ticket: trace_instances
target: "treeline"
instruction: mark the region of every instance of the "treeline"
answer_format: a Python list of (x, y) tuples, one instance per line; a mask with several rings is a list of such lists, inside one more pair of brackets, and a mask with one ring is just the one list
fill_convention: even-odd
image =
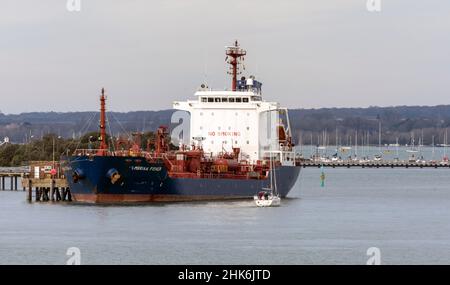
[[(336, 140), (341, 145), (354, 143), (358, 132), (358, 144), (378, 144), (378, 135), (379, 123), (381, 123), (382, 144), (388, 144), (395, 143), (398, 138), (400, 144), (409, 144), (413, 135), (417, 144), (422, 136), (424, 144), (432, 144), (433, 136), (435, 144), (444, 143), (445, 133), (446, 128), (450, 128), (450, 105), (443, 105), (439, 106), (408, 106), (386, 107), (352, 108), (293, 109), (290, 110), (290, 116), (295, 143), (312, 144), (336, 144)], [(28, 143), (38, 139), (43, 139), (46, 134), (53, 133), (67, 140), (79, 139), (85, 133), (98, 130), (98, 112), (41, 113), (37, 112), (14, 115), (5, 115), (0, 113), (0, 139), (8, 136), (13, 143)], [(108, 132), (115, 136), (128, 132), (136, 131), (143, 132), (153, 132), (161, 125), (171, 126), (169, 121), (174, 110), (164, 110), (160, 111), (140, 111), (124, 113), (108, 112)]]
[[(85, 134), (79, 139), (69, 139), (63, 138), (54, 134), (46, 134), (40, 139), (34, 139), (28, 143), (24, 144), (18, 144), (10, 143), (0, 146), (0, 166), (5, 167), (27, 165), (29, 161), (51, 161), (54, 159), (56, 161), (60, 160), (62, 155), (70, 155), (77, 149), (98, 149), (100, 144), (98, 132), (90, 132)], [(150, 150), (154, 150), (154, 139), (155, 137), (153, 132), (147, 132), (140, 135), (140, 147), (145, 150), (148, 146)], [(117, 138), (108, 136), (107, 138), (110, 149), (114, 149), (117, 144)], [(129, 137), (123, 137), (122, 139), (138, 143), (138, 140), (134, 140)]]
[[(54, 134), (63, 138), (80, 139), (84, 134), (97, 131), (99, 127), (99, 111), (93, 111), (91, 112), (38, 112), (7, 115), (0, 113), (0, 141), (5, 137), (9, 137), (10, 141), (17, 143), (27, 143), (37, 139), (41, 139), (48, 134)], [(116, 137), (127, 132), (154, 132), (161, 125), (169, 125), (172, 110), (164, 110), (162, 111), (140, 111), (123, 113), (117, 112), (107, 112), (107, 131)]]
[(395, 144), (397, 140), (401, 144), (411, 144), (413, 139), (416, 145), (423, 139), (422, 144), (431, 145), (434, 139), (434, 144), (443, 144), (445, 140), (446, 129), (450, 128), (450, 105), (431, 107), (427, 106), (413, 107), (408, 106), (392, 107), (348, 108), (314, 109), (291, 110), (290, 113), (294, 137), (298, 143), (309, 144), (318, 144), (341, 145), (354, 144), (357, 136), (359, 145), (363, 143), (377, 146), (379, 139), (379, 128), (381, 124), (381, 144)]

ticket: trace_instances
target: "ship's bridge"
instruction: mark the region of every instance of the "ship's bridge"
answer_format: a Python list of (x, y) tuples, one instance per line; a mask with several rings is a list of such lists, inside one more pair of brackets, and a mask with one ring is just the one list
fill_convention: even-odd
[(262, 101), (261, 95), (250, 91), (221, 91), (205, 90), (201, 90), (194, 93), (198, 101), (204, 103), (226, 103), (230, 104), (235, 103), (243, 103), (258, 102)]
[(247, 79), (244, 77), (237, 81), (237, 86), (236, 91), (218, 90), (214, 90), (210, 89), (204, 84), (202, 84), (199, 90), (194, 94), (197, 96), (197, 100), (203, 103), (243, 103), (258, 102), (262, 101), (261, 90), (262, 83), (256, 81), (254, 76), (249, 76), (251, 77)]

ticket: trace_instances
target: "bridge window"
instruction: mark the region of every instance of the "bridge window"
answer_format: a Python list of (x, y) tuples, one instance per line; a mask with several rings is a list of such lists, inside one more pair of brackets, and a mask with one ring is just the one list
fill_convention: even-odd
[(215, 102), (221, 102), (221, 98), (215, 98)]
[(229, 102), (232, 103), (236, 102), (235, 101), (235, 98), (229, 98)]
[(222, 102), (228, 102), (228, 98), (226, 97), (222, 97), (221, 101), (222, 99)]
[(236, 103), (241, 103), (242, 102), (242, 98), (238, 97), (235, 99)]
[(248, 103), (249, 102), (249, 98), (246, 97), (242, 98), (242, 99), (244, 103)]
[(208, 102), (214, 102), (214, 98), (208, 98)]
[(207, 102), (207, 97), (201, 97), (201, 102)]

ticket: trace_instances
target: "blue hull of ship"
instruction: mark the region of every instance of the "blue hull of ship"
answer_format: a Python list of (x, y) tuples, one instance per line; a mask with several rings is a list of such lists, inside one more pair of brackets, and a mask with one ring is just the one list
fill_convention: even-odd
[[(177, 178), (169, 177), (163, 162), (149, 163), (144, 159), (132, 157), (93, 156), (95, 157), (77, 156), (68, 158), (66, 170), (66, 175), (71, 192), (75, 201), (96, 203), (133, 202), (178, 201), (213, 200), (247, 198), (252, 197), (263, 188), (269, 186), (269, 179), (260, 180), (256, 179), (196, 178)], [(299, 175), (300, 167), (281, 166), (276, 169), (277, 189), (281, 196), (285, 197), (293, 187)], [(116, 170), (121, 176), (121, 180), (113, 184), (107, 174), (112, 169)], [(76, 170), (83, 173), (83, 177), (75, 183), (72, 178), (72, 173)]]

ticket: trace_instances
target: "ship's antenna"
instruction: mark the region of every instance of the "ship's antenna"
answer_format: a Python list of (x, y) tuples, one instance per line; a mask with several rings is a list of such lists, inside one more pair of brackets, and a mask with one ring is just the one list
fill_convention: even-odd
[(239, 70), (239, 64), (241, 64), (241, 58), (243, 62), (244, 60), (244, 56), (246, 55), (246, 51), (244, 49), (240, 48), (237, 40), (236, 40), (233, 46), (231, 46), (227, 47), (226, 52), (226, 62), (231, 65), (230, 69), (232, 70), (227, 73), (232, 75), (232, 91), (236, 91), (237, 81), (237, 75), (242, 74)]
[(208, 70), (208, 52), (206, 49), (204, 56), (204, 83), (207, 87), (209, 85), (208, 82), (208, 78), (207, 74)]
[(105, 155), (108, 148), (108, 146), (106, 142), (106, 109), (105, 104), (106, 100), (105, 91), (103, 87), (101, 91), (100, 102), (101, 107), (100, 110), (100, 148), (98, 154), (99, 155)]

